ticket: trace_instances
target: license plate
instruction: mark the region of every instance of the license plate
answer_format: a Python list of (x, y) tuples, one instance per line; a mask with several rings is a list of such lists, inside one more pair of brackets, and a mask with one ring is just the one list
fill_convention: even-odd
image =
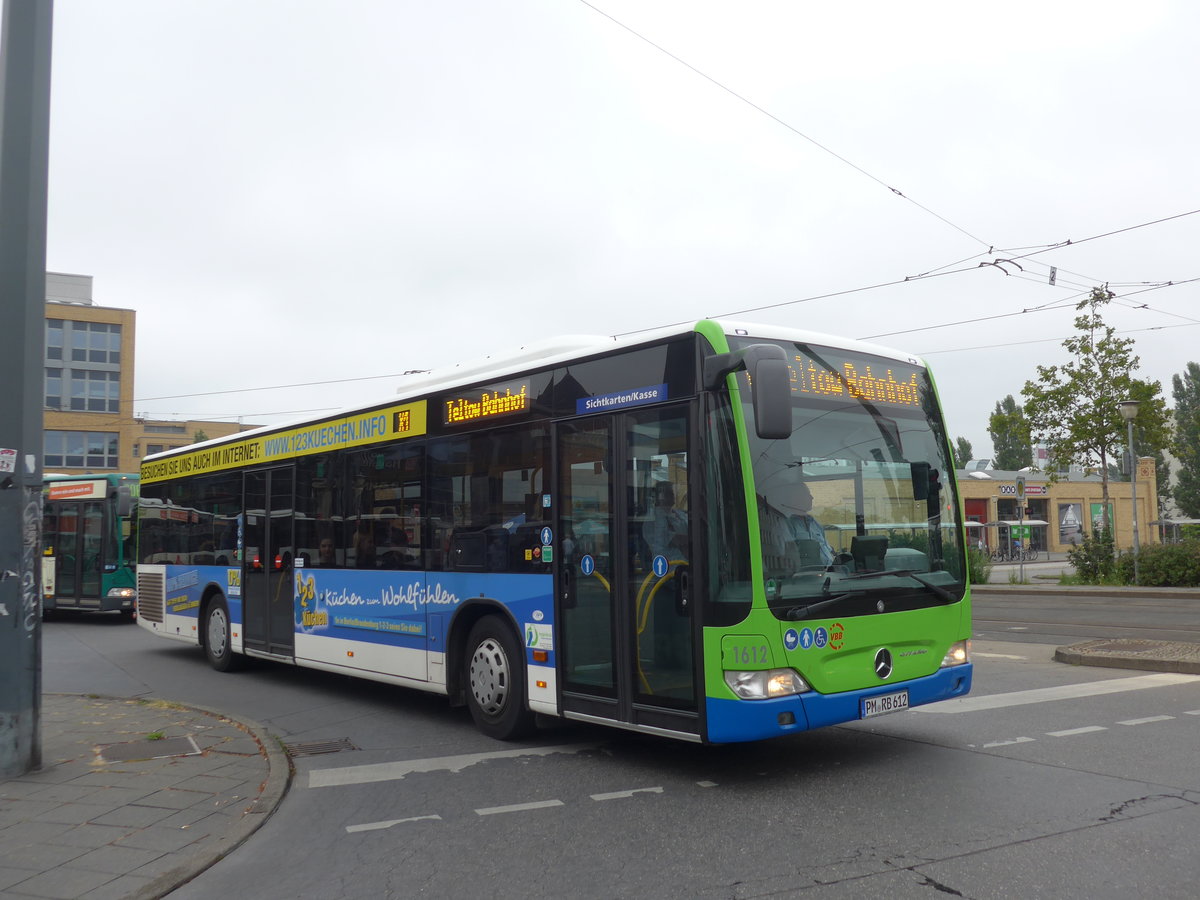
[(909, 709), (909, 696), (907, 690), (861, 699), (860, 718), (864, 719)]

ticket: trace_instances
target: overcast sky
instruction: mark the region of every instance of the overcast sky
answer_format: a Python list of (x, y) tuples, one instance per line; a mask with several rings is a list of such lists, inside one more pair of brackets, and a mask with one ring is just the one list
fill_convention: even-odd
[[(1200, 277), (1200, 153), (1195, 94), (1200, 81), (1200, 4), (1179, 0), (1129, 2), (704, 2), (693, 0), (57, 0), (55, 4), (48, 261), (50, 271), (93, 275), (95, 302), (138, 311), (135, 412), (157, 417), (238, 418), (261, 425), (390, 396), (401, 382), (396, 373), (462, 362), (561, 334), (615, 334), (740, 311), (743, 318), (874, 340), (926, 356), (938, 381), (952, 435), (969, 438), (977, 456), (991, 455), (986, 419), (997, 401), (1036, 376), (1035, 365), (1062, 362), (1078, 299), (1100, 283), (1119, 294), (1105, 318), (1137, 343), (1143, 377), (1164, 383), (1199, 356), (1200, 282), (1146, 289)], [(1025, 255), (1068, 240), (1083, 243)]]

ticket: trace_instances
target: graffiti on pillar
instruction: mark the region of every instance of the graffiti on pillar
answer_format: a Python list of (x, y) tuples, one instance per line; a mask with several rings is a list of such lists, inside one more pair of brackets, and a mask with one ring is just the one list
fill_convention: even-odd
[(40, 620), (40, 599), (38, 593), (38, 575), (40, 567), (39, 549), (42, 518), (42, 492), (40, 486), (26, 489), (26, 502), (24, 506), (22, 520), (22, 546), (21, 591), (23, 622), (26, 631), (32, 631), (37, 627)]

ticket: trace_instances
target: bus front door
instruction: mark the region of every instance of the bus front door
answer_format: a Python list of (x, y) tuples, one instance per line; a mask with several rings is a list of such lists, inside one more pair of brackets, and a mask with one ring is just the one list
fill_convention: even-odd
[(245, 523), (243, 564), (243, 636), (245, 649), (290, 656), (294, 653), (293, 513), (294, 471), (290, 466), (249, 472), (244, 475)]
[(690, 413), (686, 406), (633, 411), (572, 421), (558, 425), (558, 544), (562, 556), (557, 566), (559, 679), (563, 713), (571, 718), (619, 723), (644, 731), (699, 734), (695, 637), (691, 577), (694, 540), (689, 500), (688, 453), (691, 438)]
[(99, 609), (102, 601), (102, 571), (104, 563), (104, 502), (98, 500), (79, 502), (47, 502), (43, 522), (43, 545), (54, 557), (54, 600), (48, 605), (75, 608)]

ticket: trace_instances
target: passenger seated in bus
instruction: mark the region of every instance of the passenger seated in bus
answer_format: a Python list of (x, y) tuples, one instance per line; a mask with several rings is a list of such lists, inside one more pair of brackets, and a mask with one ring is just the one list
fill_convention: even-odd
[(824, 527), (812, 514), (813, 496), (808, 486), (803, 480), (793, 479), (778, 489), (777, 499), (786, 518), (788, 528), (800, 551), (807, 551), (811, 559), (815, 548), (815, 560), (812, 564), (827, 566), (833, 564), (835, 555), (826, 538)]
[(648, 545), (652, 559), (657, 556), (663, 556), (670, 562), (683, 562), (687, 560), (689, 524), (687, 514), (683, 511), (675, 508), (675, 496), (673, 484), (666, 482), (660, 482), (655, 488), (655, 505), (650, 518), (643, 524), (643, 536)]
[(376, 555), (375, 542), (370, 523), (361, 523), (355, 532), (353, 546), (355, 557), (355, 567), (360, 568), (376, 568)]
[(317, 557), (312, 564), (319, 567), (331, 568), (337, 566), (335, 544), (332, 536), (324, 536), (319, 541)]

